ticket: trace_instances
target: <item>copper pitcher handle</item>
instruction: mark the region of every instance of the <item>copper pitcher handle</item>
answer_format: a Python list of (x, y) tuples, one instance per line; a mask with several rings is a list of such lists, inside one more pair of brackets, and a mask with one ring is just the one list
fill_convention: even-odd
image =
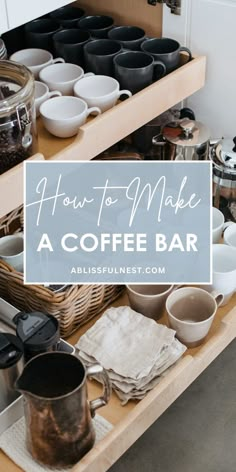
[(97, 364), (96, 364), (87, 368), (87, 376), (95, 377), (94, 376), (101, 378), (103, 385), (103, 392), (102, 396), (98, 398), (91, 401), (90, 402), (90, 406), (91, 416), (94, 417), (97, 409), (102, 407), (106, 405), (109, 401), (111, 394), (111, 385), (110, 380), (106, 371), (101, 365)]

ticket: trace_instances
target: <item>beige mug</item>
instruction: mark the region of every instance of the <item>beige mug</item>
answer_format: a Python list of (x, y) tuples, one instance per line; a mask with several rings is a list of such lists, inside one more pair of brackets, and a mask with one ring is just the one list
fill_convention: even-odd
[(135, 311), (155, 320), (159, 319), (162, 315), (166, 300), (168, 296), (174, 288), (174, 285), (127, 285), (127, 292), (131, 308), (135, 310)]
[(23, 262), (24, 246), (24, 242), (22, 233), (17, 234), (5, 236), (0, 238), (0, 259), (1, 259), (10, 265), (19, 272), (23, 272)]
[(218, 306), (220, 306), (223, 300), (223, 295), (214, 291), (209, 293), (203, 289), (194, 287), (183, 287), (171, 293), (168, 297), (166, 303), (166, 309), (170, 327), (176, 331), (176, 337), (188, 347), (194, 347), (199, 345), (203, 342), (209, 331), (216, 313)]

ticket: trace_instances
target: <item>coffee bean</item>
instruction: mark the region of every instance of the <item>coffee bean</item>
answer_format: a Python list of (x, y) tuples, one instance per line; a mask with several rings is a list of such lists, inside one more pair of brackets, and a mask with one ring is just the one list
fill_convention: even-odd
[[(22, 145), (22, 132), (19, 125), (17, 115), (15, 111), (11, 115), (4, 118), (0, 118), (0, 124), (2, 126), (2, 131), (0, 126), (0, 174), (5, 172), (14, 166), (20, 163), (32, 155), (32, 146), (26, 149)], [(5, 85), (0, 87), (0, 99), (6, 99), (11, 96), (16, 92), (12, 90), (7, 86)], [(5, 129), (4, 125), (10, 123), (13, 125), (6, 128)]]

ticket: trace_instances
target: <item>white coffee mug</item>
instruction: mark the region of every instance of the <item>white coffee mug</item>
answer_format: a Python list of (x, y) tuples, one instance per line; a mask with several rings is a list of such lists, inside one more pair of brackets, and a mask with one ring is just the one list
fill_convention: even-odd
[(112, 77), (100, 75), (95, 75), (97, 76), (83, 78), (74, 85), (74, 95), (81, 98), (87, 102), (88, 106), (98, 106), (101, 110), (103, 112), (115, 106), (117, 102), (121, 95), (125, 95), (131, 98), (132, 94), (129, 90), (120, 90), (120, 86), (118, 81)]
[(226, 229), (225, 228), (223, 239), (224, 237), (224, 243), (235, 248), (236, 248), (236, 223), (230, 222), (229, 223)]
[(212, 209), (212, 242), (215, 244), (219, 242), (222, 236), (222, 235), (224, 224), (225, 219), (223, 213), (218, 209), (214, 207)]
[(203, 342), (209, 331), (216, 313), (218, 306), (221, 305), (223, 298), (223, 294), (214, 292), (210, 293), (200, 288), (192, 287), (184, 287), (174, 291), (168, 296), (166, 303), (166, 309), (170, 327), (176, 331), (176, 337), (182, 342), (189, 347), (195, 347)]
[(17, 270), (19, 272), (23, 272), (23, 265), (24, 243), (23, 236), (20, 232), (20, 234), (11, 235), (0, 238), (0, 258)]
[(174, 285), (126, 285), (127, 292), (131, 308), (135, 310), (135, 311), (155, 320), (159, 319), (162, 315), (166, 300), (168, 296), (174, 288)]
[(85, 74), (83, 69), (79, 66), (74, 64), (68, 63), (62, 64), (53, 64), (48, 66), (40, 71), (39, 77), (42, 82), (46, 83), (51, 91), (55, 90), (59, 90), (62, 94), (68, 96), (73, 94), (73, 88), (76, 82), (84, 77), (95, 75), (92, 73), (87, 73)]
[(224, 299), (222, 305), (226, 305), (236, 290), (236, 248), (234, 247), (223, 244), (214, 244), (212, 249), (213, 269), (213, 281), (212, 288), (218, 292), (222, 293), (224, 295)]
[(52, 55), (49, 51), (42, 49), (32, 48), (20, 50), (16, 52), (10, 56), (10, 60), (20, 63), (24, 65), (30, 69), (36, 79), (38, 79), (40, 71), (44, 68), (52, 64), (62, 62), (60, 63), (65, 63), (64, 59), (59, 57), (54, 59)]
[(40, 112), (45, 128), (52, 134), (58, 137), (65, 138), (73, 136), (78, 133), (79, 129), (86, 121), (88, 115), (95, 112), (98, 114), (102, 113), (100, 109), (96, 107), (89, 108), (85, 102), (77, 97), (63, 96), (52, 98), (44, 102), (40, 107)]
[(35, 100), (36, 114), (37, 118), (40, 114), (39, 109), (42, 103), (49, 99), (49, 98), (62, 95), (60, 91), (55, 90), (51, 92), (49, 90), (48, 86), (42, 82), (36, 81), (35, 82)]

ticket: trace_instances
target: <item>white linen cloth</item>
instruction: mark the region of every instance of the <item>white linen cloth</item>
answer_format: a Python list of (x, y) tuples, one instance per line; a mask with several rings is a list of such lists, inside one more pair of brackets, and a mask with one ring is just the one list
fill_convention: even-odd
[(113, 308), (109, 308), (97, 322), (81, 337), (76, 346), (79, 351), (79, 357), (86, 366), (91, 365), (97, 362), (103, 366), (107, 371), (113, 387), (124, 405), (130, 399), (140, 399), (160, 381), (162, 374), (182, 356), (186, 349), (175, 337), (175, 331), (157, 323), (157, 322), (138, 313), (133, 310), (128, 306)]
[[(62, 469), (54, 469), (43, 466), (36, 462), (26, 448), (25, 443), (25, 418), (23, 417), (15, 423), (3, 433), (0, 437), (0, 447), (10, 458), (13, 461), (26, 472), (69, 472), (72, 468)], [(93, 420), (92, 420), (96, 435), (95, 444), (105, 437), (112, 429), (113, 427), (109, 422), (102, 417), (97, 414)]]

